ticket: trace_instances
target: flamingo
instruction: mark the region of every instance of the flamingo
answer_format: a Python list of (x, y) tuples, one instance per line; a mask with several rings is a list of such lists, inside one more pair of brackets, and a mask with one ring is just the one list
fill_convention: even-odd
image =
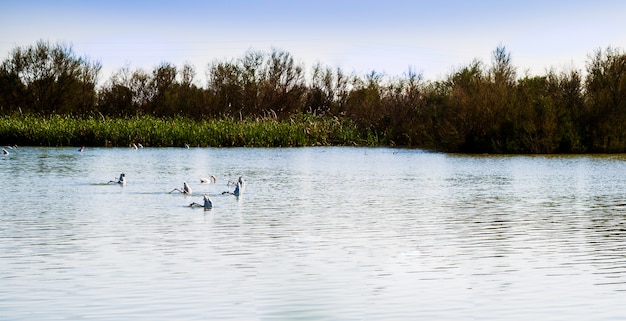
[(125, 185), (126, 183), (125, 173), (121, 173), (118, 179), (117, 180), (113, 180), (109, 181), (109, 185), (111, 183), (116, 183), (121, 185)]
[(242, 190), (240, 182), (238, 182), (240, 181), (236, 182), (234, 191), (233, 192), (227, 191), (222, 192), (222, 194), (231, 194), (236, 196), (240, 196), (242, 192)]
[(216, 183), (216, 176), (212, 175), (211, 174), (210, 178), (201, 178), (200, 181), (202, 183)]
[(198, 203), (194, 202), (189, 205), (189, 207), (202, 207), (206, 209), (209, 209), (213, 207), (213, 205), (212, 201), (209, 197), (208, 194), (205, 193), (203, 198), (204, 204), (202, 205)]
[(184, 189), (179, 189), (177, 188), (173, 189), (170, 193), (177, 191), (181, 193), (189, 195), (192, 194), (192, 190), (186, 181), (185, 183), (184, 181), (183, 188)]

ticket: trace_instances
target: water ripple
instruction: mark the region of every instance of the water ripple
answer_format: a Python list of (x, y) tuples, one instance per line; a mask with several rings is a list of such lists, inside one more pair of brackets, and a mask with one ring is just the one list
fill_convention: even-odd
[[(616, 303), (626, 299), (626, 239), (624, 159), (607, 156), (478, 156), (448, 155), (409, 150), (352, 148), (254, 149), (93, 149), (77, 156), (75, 149), (20, 148), (3, 162), (0, 173), (12, 176), (14, 185), (31, 187), (4, 191), (0, 239), (0, 319), (17, 320), (118, 320), (122, 319), (177, 320), (217, 319), (224, 320), (434, 320), (567, 319), (620, 319), (625, 313)], [(220, 194), (230, 188), (225, 182), (244, 174), (249, 183), (242, 197)], [(216, 205), (209, 212), (187, 208), (188, 203), (200, 201), (202, 193), (209, 193)], [(190, 181), (196, 195), (186, 196), (166, 193), (183, 181)], [(103, 184), (124, 170), (130, 182), (124, 187)], [(200, 184), (197, 178), (218, 175), (218, 184)]]

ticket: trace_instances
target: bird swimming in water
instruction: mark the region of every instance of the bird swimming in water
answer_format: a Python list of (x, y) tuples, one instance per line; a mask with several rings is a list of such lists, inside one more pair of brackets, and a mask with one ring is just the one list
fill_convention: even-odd
[(227, 191), (222, 192), (222, 194), (230, 194), (236, 196), (240, 196), (242, 192), (242, 190), (240, 182), (238, 182), (240, 181), (236, 182), (234, 191), (233, 192)]
[(245, 181), (243, 178), (243, 176), (239, 176), (238, 180), (236, 182), (230, 181), (229, 180), (228, 185), (235, 185), (239, 184), (241, 189), (244, 189), (245, 187), (246, 182)]
[(241, 176), (238, 178), (238, 182), (240, 185), (242, 190), (243, 189), (245, 188), (245, 183), (246, 183), (244, 179), (243, 180), (243, 176)]
[(170, 193), (177, 191), (183, 194), (187, 194), (188, 195), (192, 194), (192, 190), (186, 181), (185, 183), (184, 181), (183, 188), (184, 189), (179, 189), (177, 188), (173, 189)]
[(200, 181), (202, 183), (216, 183), (216, 176), (212, 175), (208, 178), (201, 178)]
[(114, 183), (120, 184), (121, 185), (125, 185), (126, 183), (125, 173), (121, 173), (118, 179), (117, 180), (113, 180), (109, 181), (109, 184)]
[(189, 205), (189, 207), (202, 207), (205, 209), (209, 209), (213, 207), (213, 205), (212, 200), (209, 198), (208, 194), (205, 193), (203, 198), (203, 202), (204, 201), (202, 205), (198, 203), (194, 202)]

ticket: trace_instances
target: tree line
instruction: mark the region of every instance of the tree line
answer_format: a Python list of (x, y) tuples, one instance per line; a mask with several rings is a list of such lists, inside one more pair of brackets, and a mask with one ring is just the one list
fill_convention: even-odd
[(311, 115), (346, 120), (388, 144), (455, 152), (482, 153), (579, 153), (626, 152), (626, 55), (622, 50), (614, 48), (599, 49), (589, 56), (585, 72), (578, 70), (557, 71), (550, 69), (540, 76), (519, 75), (505, 46), (498, 46), (493, 52), (490, 64), (476, 60), (453, 71), (442, 80), (428, 81), (420, 74), (410, 71), (400, 76), (387, 76), (374, 71), (364, 75), (348, 74), (341, 69), (317, 64), (308, 70), (289, 53), (275, 48), (268, 52), (250, 50), (240, 58), (209, 63), (206, 69), (206, 85), (199, 87), (196, 69), (188, 64), (179, 67), (165, 61), (150, 71), (125, 67), (118, 70), (99, 86), (100, 63), (75, 54), (70, 45), (40, 41), (34, 45), (14, 48), (0, 66), (0, 115), (32, 114), (44, 117), (55, 115), (92, 116), (119, 118), (146, 116), (161, 118), (181, 117), (199, 121), (221, 119), (249, 120), (254, 119), (272, 119), (287, 121), (300, 115)]

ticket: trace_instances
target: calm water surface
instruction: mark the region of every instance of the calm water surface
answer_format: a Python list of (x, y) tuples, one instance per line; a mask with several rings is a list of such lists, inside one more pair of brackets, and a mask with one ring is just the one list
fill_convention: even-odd
[[(0, 222), (0, 320), (504, 320), (624, 320), (626, 314), (626, 155), (592, 156), (463, 156), (384, 148), (215, 149), (205, 148), (128, 149), (88, 148), (81, 154), (74, 148), (37, 148), (21, 147), (0, 158), (2, 183)], [(234, 189), (226, 183), (242, 175), (248, 183), (241, 197), (220, 194)], [(215, 205), (210, 211), (186, 206), (192, 202), (202, 203), (202, 193), (209, 193)], [(181, 187), (186, 180), (195, 192), (190, 196), (168, 192)], [(105, 184), (126, 172), (127, 186)], [(217, 176), (217, 184), (200, 184), (200, 177)]]

